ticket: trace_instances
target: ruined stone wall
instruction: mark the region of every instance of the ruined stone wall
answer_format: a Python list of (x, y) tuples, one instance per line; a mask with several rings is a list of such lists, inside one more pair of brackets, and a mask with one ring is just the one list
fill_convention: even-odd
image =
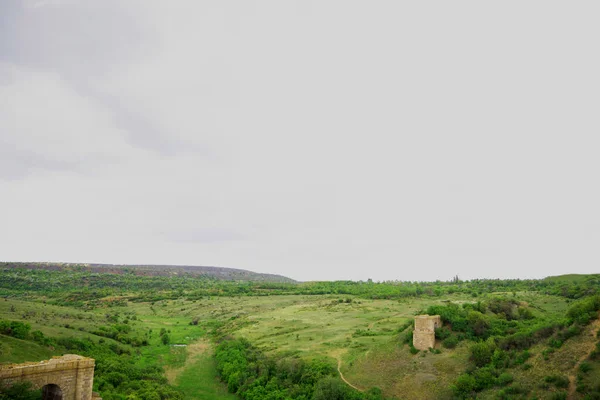
[(433, 316), (425, 315), (415, 316), (415, 326), (413, 334), (413, 346), (420, 350), (425, 350), (435, 347), (435, 328), (441, 327), (441, 317), (438, 315)]
[(8, 385), (20, 382), (28, 381), (32, 383), (34, 389), (40, 389), (46, 385), (52, 384), (57, 385), (62, 393), (62, 400), (92, 400), (92, 390), (95, 362), (93, 359), (84, 357), (77, 355), (65, 355), (61, 357), (54, 357), (53, 359), (36, 363), (13, 364), (0, 367), (0, 381)]

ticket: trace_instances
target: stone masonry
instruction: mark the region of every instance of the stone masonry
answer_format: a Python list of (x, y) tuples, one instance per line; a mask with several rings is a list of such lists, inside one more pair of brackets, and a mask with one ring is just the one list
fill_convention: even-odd
[(427, 350), (435, 347), (435, 328), (441, 327), (441, 317), (438, 315), (431, 316), (427, 315), (420, 315), (415, 317), (415, 325), (413, 335), (413, 346), (420, 350)]
[(100, 400), (97, 394), (92, 392), (93, 379), (94, 375), (95, 360), (77, 355), (68, 354), (61, 357), (55, 357), (46, 361), (0, 366), (0, 382), (9, 385), (20, 382), (31, 382), (34, 389), (42, 389), (44, 398), (50, 399), (71, 400)]

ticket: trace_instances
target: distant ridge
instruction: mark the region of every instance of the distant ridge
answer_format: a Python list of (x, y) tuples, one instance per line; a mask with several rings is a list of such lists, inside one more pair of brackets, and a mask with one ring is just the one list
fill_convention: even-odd
[(99, 264), (95, 263), (71, 263), (49, 262), (0, 262), (0, 268), (19, 268), (53, 270), (67, 270), (86, 271), (98, 273), (120, 274), (129, 273), (140, 276), (190, 276), (205, 277), (222, 280), (247, 281), (271, 282), (284, 283), (295, 283), (296, 281), (292, 279), (281, 275), (261, 273), (240, 269), (209, 266), (150, 265)]
[(600, 274), (562, 274), (564, 275), (549, 276), (543, 279), (547, 281), (571, 283), (581, 283), (595, 280), (600, 282)]

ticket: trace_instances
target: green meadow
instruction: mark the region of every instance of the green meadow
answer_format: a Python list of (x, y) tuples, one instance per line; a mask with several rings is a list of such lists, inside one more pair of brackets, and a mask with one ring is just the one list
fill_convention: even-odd
[[(80, 289), (63, 292), (4, 288), (0, 306), (0, 320), (24, 323), (29, 326), (28, 334), (18, 339), (9, 328), (0, 337), (0, 363), (36, 361), (67, 353), (83, 353), (98, 359), (95, 386), (104, 399), (211, 399), (262, 398), (257, 390), (245, 392), (263, 378), (244, 378), (223, 370), (225, 356), (215, 357), (216, 352), (223, 351), (219, 344), (244, 338), (259, 357), (250, 359), (244, 368), (286, 370), (289, 383), (278, 375), (279, 394), (272, 398), (319, 398), (315, 388), (315, 397), (290, 395), (307, 389), (302, 380), (293, 388), (290, 365), (296, 362), (324, 366), (320, 382), (328, 382), (328, 375), (346, 386), (345, 398), (426, 399), (477, 398), (597, 398), (600, 364), (594, 351), (598, 346), (597, 310), (584, 304), (592, 296), (589, 292), (576, 299), (559, 294), (564, 288), (564, 282), (557, 280), (551, 290), (537, 290), (515, 283), (513, 290), (500, 290), (484, 283), (468, 284), (468, 290), (446, 290), (436, 293), (386, 298), (345, 293), (264, 295), (262, 287), (240, 295), (201, 295), (176, 289), (157, 291), (153, 298), (134, 290), (86, 290), (84, 297)], [(427, 312), (428, 308), (442, 313), (445, 327), (434, 349), (419, 351), (411, 347), (412, 320), (416, 314)], [(481, 362), (476, 357), (473, 348), (478, 343), (488, 353)], [(581, 284), (579, 276), (577, 285), (585, 292), (594, 285)], [(475, 383), (486, 379), (490, 380), (485, 386)], [(576, 310), (583, 303), (585, 311)]]

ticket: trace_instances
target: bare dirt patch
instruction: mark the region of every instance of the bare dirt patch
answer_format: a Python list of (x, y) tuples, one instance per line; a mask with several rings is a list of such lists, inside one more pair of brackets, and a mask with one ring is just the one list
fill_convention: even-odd
[(595, 319), (597, 320), (593, 321), (588, 330), (584, 335), (591, 335), (592, 339), (587, 345), (587, 350), (578, 360), (568, 377), (569, 381), (568, 399), (574, 399), (576, 391), (576, 374), (580, 364), (588, 358), (591, 352), (595, 349), (596, 341), (596, 333), (600, 327), (600, 319)]
[(210, 344), (203, 340), (191, 344), (186, 347), (187, 357), (184, 365), (180, 367), (176, 368), (168, 367), (165, 368), (165, 375), (168, 380), (169, 384), (175, 384), (176, 380), (179, 376), (187, 367), (195, 362), (199, 357), (205, 353), (210, 350)]

